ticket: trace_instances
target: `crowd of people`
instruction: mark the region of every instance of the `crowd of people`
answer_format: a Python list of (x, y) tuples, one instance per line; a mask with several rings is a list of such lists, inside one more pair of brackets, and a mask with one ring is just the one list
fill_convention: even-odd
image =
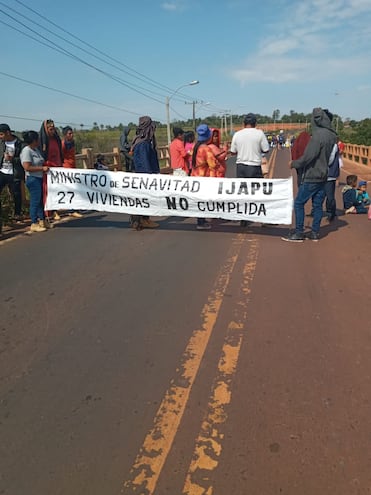
[[(44, 207), (47, 194), (47, 172), (52, 167), (76, 168), (76, 159), (73, 129), (69, 126), (63, 127), (61, 139), (52, 119), (43, 121), (39, 132), (29, 131), (23, 133), (23, 142), (12, 132), (8, 124), (0, 124), (0, 192), (7, 186), (14, 200), (14, 220), (22, 220), (22, 200), (24, 196), (24, 182), (29, 192), (30, 204), (31, 232), (43, 232), (52, 227), (55, 220), (61, 219), (57, 211), (46, 211)], [(343, 147), (331, 125), (333, 115), (326, 109), (314, 108), (312, 114), (311, 133), (303, 132), (292, 143), (290, 167), (296, 170), (298, 191), (294, 203), (295, 229), (282, 239), (291, 242), (302, 242), (307, 238), (317, 242), (323, 214), (323, 204), (329, 221), (333, 221), (336, 216), (335, 186), (340, 173)], [(236, 178), (257, 179), (267, 177), (267, 155), (272, 144), (262, 130), (256, 127), (257, 117), (250, 112), (244, 118), (244, 127), (233, 135), (230, 147), (221, 143), (220, 129), (211, 128), (206, 124), (200, 124), (195, 132), (173, 127), (173, 139), (169, 147), (170, 162), (173, 174), (177, 176), (210, 177), (225, 177), (227, 157), (236, 155)], [(129, 141), (130, 128), (125, 127), (120, 138), (120, 148), (123, 155), (127, 172), (154, 174), (160, 173), (156, 141), (156, 125), (149, 116), (142, 116), (139, 120), (133, 140)], [(343, 192), (345, 214), (370, 213), (370, 199), (367, 193), (367, 181), (358, 181), (357, 176), (349, 175)], [(132, 229), (155, 228), (160, 225), (147, 216), (131, 215), (130, 222)], [(311, 215), (313, 219), (310, 233), (304, 233), (305, 203), (312, 201)], [(104, 156), (98, 154), (94, 167), (98, 170), (110, 170)], [(197, 218), (197, 230), (210, 230), (211, 224), (204, 218)], [(83, 216), (79, 211), (67, 212), (76, 217)], [(248, 222), (242, 219), (241, 226), (245, 227)], [(1, 204), (0, 200), (0, 223), (1, 219)]]
[[(53, 221), (61, 219), (59, 213), (46, 211), (44, 207), (47, 193), (47, 187), (46, 174), (50, 167), (61, 167), (76, 168), (74, 133), (71, 126), (63, 127), (61, 139), (52, 119), (46, 119), (42, 124), (39, 132), (33, 131), (27, 131), (22, 134), (23, 141), (18, 138), (7, 123), (0, 124), (0, 193), (7, 186), (14, 201), (14, 221), (19, 223), (23, 221), (22, 206), (25, 199), (25, 184), (29, 193), (29, 213), (31, 220), (30, 232), (43, 232), (53, 227)], [(0, 235), (2, 232), (2, 206), (0, 197)], [(83, 215), (77, 211), (72, 211), (68, 213), (76, 218)]]

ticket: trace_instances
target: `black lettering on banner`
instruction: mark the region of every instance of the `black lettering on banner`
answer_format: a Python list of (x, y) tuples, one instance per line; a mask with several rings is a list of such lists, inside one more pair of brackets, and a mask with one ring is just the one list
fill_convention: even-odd
[(74, 197), (74, 192), (69, 192), (59, 191), (57, 194), (59, 197), (58, 203), (61, 204), (66, 204), (67, 202), (70, 204), (71, 204)]
[(185, 211), (189, 209), (189, 204), (187, 199), (183, 197), (179, 198), (177, 206), (177, 198), (175, 197), (166, 197), (167, 205), (167, 206), (169, 210), (172, 209), (176, 210), (178, 205), (183, 211)]
[(117, 188), (119, 187), (119, 183), (117, 181), (111, 180), (110, 183), (110, 187), (113, 188)]

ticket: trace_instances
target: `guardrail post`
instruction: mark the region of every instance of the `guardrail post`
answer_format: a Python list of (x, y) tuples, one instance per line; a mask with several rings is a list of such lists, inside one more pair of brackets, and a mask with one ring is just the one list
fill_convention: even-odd
[(83, 168), (88, 169), (94, 168), (93, 167), (94, 165), (93, 148), (83, 148), (82, 150), (82, 154), (85, 156), (82, 158), (83, 162)]

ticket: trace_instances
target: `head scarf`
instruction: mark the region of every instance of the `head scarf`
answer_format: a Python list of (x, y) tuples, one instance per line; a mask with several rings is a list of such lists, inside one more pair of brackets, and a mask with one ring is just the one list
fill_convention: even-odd
[(139, 122), (138, 126), (136, 130), (136, 135), (132, 143), (132, 149), (139, 144), (143, 142), (148, 141), (152, 142), (153, 147), (156, 148), (155, 131), (156, 127), (152, 120), (149, 116), (144, 116), (139, 118)]

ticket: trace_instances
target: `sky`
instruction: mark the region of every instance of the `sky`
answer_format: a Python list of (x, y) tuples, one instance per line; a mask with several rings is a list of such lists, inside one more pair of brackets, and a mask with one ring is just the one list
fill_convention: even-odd
[[(254, 113), (271, 116), (277, 108), (282, 116), (292, 111), (307, 114), (316, 106), (327, 108), (343, 119), (360, 120), (371, 117), (371, 0), (213, 0), (154, 0), (128, 1), (64, 0), (58, 3), (47, 0), (0, 0), (0, 18), (2, 37), (2, 64), (0, 70), (0, 87), (1, 91), (0, 122), (7, 122), (14, 130), (39, 129), (43, 119), (53, 118), (57, 124), (90, 127), (96, 122), (99, 126), (136, 123), (141, 115), (150, 115), (154, 120), (167, 123), (166, 100), (170, 103), (170, 121), (192, 119), (194, 109), (197, 118), (213, 115)], [(188, 85), (197, 79), (199, 84)]]

